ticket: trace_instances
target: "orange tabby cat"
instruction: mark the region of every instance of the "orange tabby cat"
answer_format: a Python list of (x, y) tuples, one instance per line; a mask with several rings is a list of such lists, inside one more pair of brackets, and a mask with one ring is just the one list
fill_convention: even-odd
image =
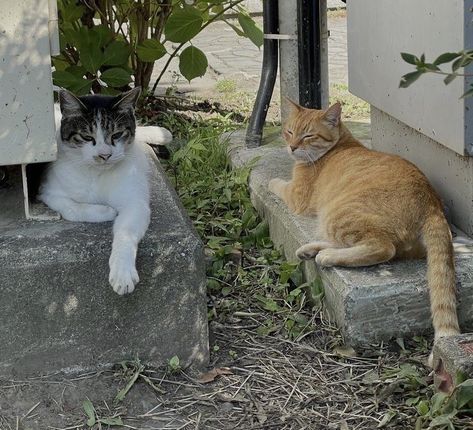
[(283, 200), (293, 212), (298, 214), (317, 215), (319, 220), (318, 234), (321, 240), (303, 246), (295, 252), (300, 259), (315, 259), (320, 266), (368, 266), (388, 261), (394, 258), (420, 258), (427, 254), (428, 270), (428, 281), (435, 338), (459, 333), (456, 305), (455, 271), (450, 229), (444, 215), (441, 201), (421, 171), (409, 162), (397, 156), (382, 153), (367, 149), (353, 136), (341, 121), (341, 106), (338, 102), (325, 111), (302, 108), (294, 103), (294, 109), (283, 131), (290, 153), (295, 160), (292, 180), (272, 179), (269, 184), (269, 189)]

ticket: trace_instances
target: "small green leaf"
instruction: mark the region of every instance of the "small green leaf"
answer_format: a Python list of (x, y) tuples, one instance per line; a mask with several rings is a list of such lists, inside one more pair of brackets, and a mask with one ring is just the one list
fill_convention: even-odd
[(462, 55), (461, 53), (457, 53), (447, 52), (448, 53), (444, 53), (437, 57), (433, 63), (434, 65), (438, 65), (450, 62), (455, 59)]
[(189, 81), (197, 77), (203, 76), (207, 70), (208, 64), (207, 58), (203, 52), (197, 48), (193, 46), (189, 46), (180, 54), (179, 65), (180, 71), (185, 78)]
[(144, 369), (143, 365), (139, 364), (137, 368), (135, 370), (132, 376), (125, 387), (121, 390), (119, 391), (114, 400), (115, 404), (124, 400), (127, 394), (133, 386), (136, 381)]
[(127, 85), (132, 80), (129, 72), (128, 72), (123, 69), (114, 67), (116, 68), (110, 68), (105, 71), (100, 75), (100, 79), (107, 83), (110, 87), (121, 87)]
[(117, 417), (113, 418), (109, 417), (111, 418), (100, 418), (99, 421), (102, 424), (108, 425), (123, 426), (123, 422), (121, 418), (122, 417)]
[(421, 397), (416, 397), (412, 398), (408, 398), (406, 401), (406, 405), (408, 406), (412, 406), (415, 405), (419, 402), (420, 398)]
[(280, 308), (278, 304), (271, 298), (266, 297), (261, 295), (256, 295), (257, 300), (261, 303), (263, 308), (271, 312), (276, 312), (280, 310)]
[(87, 426), (91, 427), (95, 425), (96, 421), (95, 412), (92, 402), (88, 399), (83, 402), (83, 408), (88, 418), (87, 422)]
[(262, 30), (258, 27), (253, 19), (249, 15), (242, 13), (238, 13), (238, 20), (241, 26), (244, 33), (257, 47), (261, 47), (264, 39)]
[(429, 405), (428, 401), (424, 400), (423, 400), (418, 403), (416, 408), (419, 414), (423, 416), (427, 415), (429, 412)]
[(402, 76), (399, 86), (401, 88), (406, 88), (408, 87), (420, 77), (424, 72), (425, 71), (414, 71)]
[(246, 37), (245, 33), (239, 28), (235, 25), (226, 20), (225, 21), (225, 22), (228, 26), (232, 28), (237, 35), (241, 37)]
[(431, 407), (432, 415), (433, 415), (440, 411), (445, 401), (448, 396), (447, 394), (442, 392), (438, 392), (433, 395), (430, 402), (431, 402)]
[(401, 55), (402, 59), (406, 62), (413, 65), (416, 65), (419, 60), (415, 55), (403, 52)]
[(141, 44), (137, 46), (136, 51), (138, 58), (143, 61), (148, 62), (153, 62), (157, 60), (166, 54), (166, 50), (164, 46), (157, 40), (153, 39), (146, 39)]
[(183, 9), (176, 9), (169, 17), (164, 28), (164, 32), (166, 39), (172, 42), (184, 43), (190, 40), (199, 33), (203, 23), (202, 13), (197, 9), (193, 7), (187, 7)]
[(458, 76), (454, 73), (447, 75), (444, 80), (445, 85), (447, 85), (453, 81), (453, 80)]
[(378, 425), (377, 428), (381, 428), (386, 426), (396, 415), (398, 413), (394, 412), (396, 411), (390, 410), (386, 412), (381, 420)]
[(457, 401), (457, 408), (460, 409), (466, 405), (473, 400), (473, 379), (468, 379), (456, 387), (455, 392), (456, 397)]
[(114, 41), (106, 47), (103, 56), (103, 65), (114, 65), (116, 66), (121, 65), (126, 65), (128, 61), (129, 56), (131, 52), (130, 46), (126, 42), (118, 41)]
[(461, 67), (465, 67), (469, 65), (473, 60), (473, 58), (469, 55), (464, 53), (461, 57), (455, 60), (452, 64), (452, 70), (453, 72), (457, 70)]
[(178, 356), (176, 355), (169, 360), (169, 368), (174, 371), (179, 370), (180, 368), (180, 361)]

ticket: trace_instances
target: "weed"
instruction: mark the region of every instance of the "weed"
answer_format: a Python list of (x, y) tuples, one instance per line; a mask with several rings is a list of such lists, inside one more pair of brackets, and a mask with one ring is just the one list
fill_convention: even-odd
[(179, 357), (176, 355), (175, 355), (169, 360), (168, 364), (168, 368), (171, 373), (178, 373), (181, 369)]
[(231, 93), (236, 91), (237, 89), (237, 85), (235, 81), (230, 79), (222, 79), (218, 81), (217, 82), (215, 86), (216, 90), (221, 93)]
[(83, 409), (87, 417), (87, 421), (86, 423), (88, 427), (102, 428), (101, 425), (118, 426), (123, 426), (123, 422), (121, 417), (116, 415), (110, 416), (99, 416), (98, 412), (92, 403), (89, 399), (88, 399), (83, 402)]
[[(220, 140), (221, 134), (236, 127), (227, 117), (203, 122), (196, 121), (173, 129), (174, 134), (184, 143), (173, 153), (167, 169), (174, 181), (179, 195), (199, 234), (204, 240), (208, 259), (207, 282), (208, 292), (211, 299), (209, 313), (210, 321), (217, 316), (217, 306), (219, 306), (219, 315), (245, 311), (240, 304), (239, 295), (243, 289), (254, 297), (254, 302), (261, 312), (267, 315), (267, 324), (261, 328), (260, 333), (280, 332), (291, 339), (297, 339), (311, 330), (310, 304), (307, 307), (310, 286), (304, 283), (299, 263), (287, 262), (274, 247), (269, 237), (268, 223), (260, 219), (251, 202), (247, 186), (250, 168), (234, 169), (229, 164), (226, 144)], [(178, 125), (173, 121), (172, 126)]]
[(330, 86), (330, 102), (333, 103), (337, 101), (341, 101), (343, 112), (343, 117), (346, 121), (348, 119), (355, 120), (368, 120), (370, 117), (370, 107), (368, 103), (350, 93), (346, 84), (337, 83)]

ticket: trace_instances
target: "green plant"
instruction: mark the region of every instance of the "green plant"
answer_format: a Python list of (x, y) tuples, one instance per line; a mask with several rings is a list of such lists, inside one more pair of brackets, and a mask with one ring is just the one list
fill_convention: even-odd
[(237, 85), (235, 81), (231, 79), (220, 79), (216, 84), (216, 90), (221, 93), (234, 93), (237, 89)]
[(176, 355), (175, 355), (169, 360), (168, 365), (168, 367), (171, 373), (176, 373), (180, 371), (181, 369), (179, 357)]
[[(424, 53), (419, 57), (409, 53), (401, 53), (402, 59), (409, 64), (414, 65), (416, 70), (402, 76), (399, 86), (402, 88), (407, 88), (421, 76), (427, 73), (432, 73), (445, 76), (444, 83), (447, 85), (453, 81), (456, 77), (463, 76), (473, 76), (470, 74), (460, 73), (457, 71), (461, 68), (465, 68), (473, 62), (473, 50), (467, 50), (465, 51), (444, 53), (439, 56), (432, 62), (427, 62)], [(468, 97), (473, 95), (473, 83), (470, 87), (461, 97)], [(439, 66), (450, 63), (452, 63), (450, 72), (442, 70)]]
[(118, 426), (122, 426), (123, 424), (122, 418), (120, 416), (116, 416), (100, 417), (97, 412), (92, 402), (88, 399), (83, 402), (83, 409), (87, 417), (87, 421), (86, 423), (88, 427), (100, 426), (97, 428), (102, 428), (101, 425)]
[[(166, 168), (188, 213), (205, 244), (208, 262), (207, 283), (208, 295), (220, 303), (220, 313), (248, 315), (247, 309), (242, 309), (238, 297), (243, 288), (254, 297), (252, 315), (258, 315), (262, 322), (256, 332), (261, 335), (277, 332), (292, 340), (298, 340), (311, 331), (313, 322), (309, 297), (317, 297), (319, 307), (323, 292), (318, 283), (304, 284), (300, 264), (286, 261), (279, 251), (275, 250), (269, 236), (268, 223), (261, 219), (253, 207), (248, 190), (248, 180), (251, 168), (257, 160), (242, 168), (233, 168), (228, 161), (227, 153), (229, 149), (221, 135), (225, 132), (230, 132), (239, 126), (226, 117), (215, 118), (210, 120), (180, 120), (173, 116), (166, 116), (159, 123), (172, 129), (177, 141), (182, 143), (174, 152)], [(217, 306), (211, 303), (208, 315), (211, 320), (216, 316)]]
[[(61, 55), (53, 58), (54, 71), (53, 75), (54, 83), (78, 94), (85, 94), (91, 91), (114, 94), (128, 86), (134, 75), (134, 83), (148, 89), (155, 61), (168, 55), (168, 59), (153, 86), (153, 92), (174, 57), (178, 56), (180, 73), (189, 81), (205, 74), (208, 65), (206, 55), (191, 43), (192, 39), (209, 25), (221, 18), (230, 25), (238, 35), (250, 38), (257, 46), (261, 46), (263, 39), (262, 33), (253, 20), (240, 4), (244, 0), (62, 0), (58, 0)], [(236, 12), (238, 17), (238, 25), (225, 20), (225, 13), (231, 10)]]

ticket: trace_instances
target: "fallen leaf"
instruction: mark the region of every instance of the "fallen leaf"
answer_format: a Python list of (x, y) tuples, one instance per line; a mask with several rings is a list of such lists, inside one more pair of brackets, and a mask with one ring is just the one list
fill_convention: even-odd
[(231, 368), (223, 367), (221, 368), (215, 368), (208, 372), (201, 374), (198, 380), (197, 381), (203, 384), (209, 383), (214, 381), (218, 376), (223, 375), (230, 375), (234, 373), (229, 369)]
[(342, 357), (350, 357), (348, 358), (355, 357), (357, 355), (355, 351), (352, 347), (348, 346), (338, 346), (334, 348), (334, 353)]

